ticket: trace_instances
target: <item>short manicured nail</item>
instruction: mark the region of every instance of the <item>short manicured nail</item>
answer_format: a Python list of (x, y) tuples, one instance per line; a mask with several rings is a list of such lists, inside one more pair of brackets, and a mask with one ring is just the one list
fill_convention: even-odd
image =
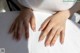
[(40, 37), (39, 42), (43, 40), (41, 39)]
[(50, 46), (54, 46), (55, 43), (54, 42), (50, 44)]
[(50, 45), (45, 44), (45, 48), (46, 47)]
[(41, 29), (40, 27), (38, 31), (42, 31), (42, 27)]
[(47, 43), (46, 41), (45, 46), (49, 46), (50, 45), (48, 41)]
[(34, 28), (33, 26), (32, 29), (35, 33), (36, 29), (35, 26)]
[(39, 38), (38, 42), (42, 41), (40, 40)]
[(38, 42), (41, 42), (43, 40), (38, 40)]
[(63, 44), (63, 41), (60, 41), (61, 44)]
[(36, 30), (37, 29), (33, 29), (34, 33)]
[(40, 31), (40, 27), (39, 30), (37, 31)]

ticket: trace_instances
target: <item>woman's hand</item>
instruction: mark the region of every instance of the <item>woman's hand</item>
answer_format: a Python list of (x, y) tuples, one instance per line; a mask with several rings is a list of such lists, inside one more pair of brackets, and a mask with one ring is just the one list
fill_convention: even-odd
[(62, 44), (64, 41), (65, 30), (65, 26), (66, 20), (70, 17), (70, 13), (69, 10), (64, 10), (66, 11), (57, 12), (56, 14), (49, 17), (44, 21), (39, 30), (43, 31), (42, 32), (39, 38), (39, 41), (42, 41), (46, 36), (45, 45), (48, 46), (50, 45), (50, 46), (54, 45), (59, 35), (60, 37), (60, 43)]
[(25, 31), (25, 38), (28, 39), (29, 35), (29, 22), (30, 24), (32, 29), (34, 32), (36, 27), (35, 26), (35, 18), (32, 10), (28, 8), (26, 8), (22, 10), (19, 15), (12, 24), (10, 28), (9, 33), (13, 33), (13, 38), (17, 40), (20, 40), (21, 38), (21, 34), (23, 30), (22, 31), (23, 27)]

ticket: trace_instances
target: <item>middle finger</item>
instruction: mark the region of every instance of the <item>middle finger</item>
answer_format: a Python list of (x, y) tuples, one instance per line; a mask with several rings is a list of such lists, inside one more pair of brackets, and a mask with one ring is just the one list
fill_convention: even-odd
[(41, 34), (40, 33), (39, 41), (42, 41), (45, 37), (46, 36), (47, 36), (49, 32), (52, 28), (54, 25), (52, 26), (51, 22), (50, 22), (47, 27), (43, 30)]

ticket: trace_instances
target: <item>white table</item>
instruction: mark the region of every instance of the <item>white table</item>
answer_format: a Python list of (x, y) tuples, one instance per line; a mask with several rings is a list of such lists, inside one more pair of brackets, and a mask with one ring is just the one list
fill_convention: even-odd
[[(8, 34), (8, 30), (9, 30), (11, 24), (18, 14), (20, 12), (8, 12), (6, 13), (0, 13), (0, 48), (5, 48), (5, 52), (8, 53), (28, 53), (28, 48), (30, 52), (31, 53), (36, 53), (34, 52), (38, 53), (36, 52), (40, 53), (41, 49), (40, 50), (35, 47), (41, 48), (41, 45), (44, 49), (43, 43), (44, 44), (43, 42), (41, 43), (36, 42), (38, 38), (35, 38), (35, 37), (33, 36), (37, 34), (35, 32), (34, 35), (31, 37), (30, 37), (29, 41), (31, 42), (28, 43), (23, 37), (20, 42), (17, 42), (13, 40), (12, 39), (11, 37), (13, 36), (10, 34)], [(51, 47), (53, 48), (49, 47), (48, 46), (49, 52), (49, 53), (53, 53), (51, 52), (56, 53), (80, 53), (80, 28), (71, 21), (69, 20), (67, 20), (66, 25), (66, 30), (65, 41), (63, 45), (60, 44), (58, 40), (55, 45), (56, 46)], [(37, 16), (38, 18), (38, 15), (42, 17), (43, 17), (42, 14), (46, 16), (47, 15), (51, 15), (49, 14), (37, 12), (34, 12), (36, 18)], [(41, 20), (37, 18), (37, 21), (41, 21), (42, 19)], [(42, 53), (43, 51), (46, 52), (43, 48), (42, 51), (43, 49)], [(31, 30), (32, 34), (29, 35), (32, 35), (33, 33)], [(37, 28), (39, 27), (38, 25)], [(35, 36), (37, 37), (39, 36)], [(34, 41), (34, 37), (35, 39)], [(29, 44), (29, 48), (28, 47)], [(32, 44), (33, 43), (35, 44)]]
[[(17, 42), (16, 41), (12, 39), (12, 35), (10, 34), (8, 34), (8, 30), (9, 30), (11, 24), (18, 14), (20, 12), (9, 12), (5, 13), (0, 13), (0, 48), (4, 48), (5, 49), (5, 53), (28, 53), (28, 49), (27, 45), (28, 45), (26, 40), (24, 40), (24, 37), (21, 41)], [(1, 52), (0, 51), (0, 53), (1, 53)]]

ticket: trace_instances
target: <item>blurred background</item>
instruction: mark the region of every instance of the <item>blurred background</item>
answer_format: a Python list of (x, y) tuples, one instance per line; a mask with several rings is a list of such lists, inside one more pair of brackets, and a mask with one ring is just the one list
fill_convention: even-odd
[[(0, 0), (0, 14), (1, 12), (14, 11), (20, 11), (20, 8), (17, 6), (20, 6), (16, 3), (18, 3), (17, 0)], [(80, 15), (77, 13), (75, 13), (76, 15), (72, 17), (74, 18), (70, 19), (74, 22), (78, 23), (79, 25), (80, 23)], [(77, 17), (75, 19), (75, 16), (79, 16)]]
[(0, 12), (4, 12), (9, 11), (9, 10), (6, 0), (0, 0)]
[(17, 0), (0, 0), (0, 12), (4, 12), (11, 11), (16, 11), (20, 10), (20, 9), (17, 4)]

